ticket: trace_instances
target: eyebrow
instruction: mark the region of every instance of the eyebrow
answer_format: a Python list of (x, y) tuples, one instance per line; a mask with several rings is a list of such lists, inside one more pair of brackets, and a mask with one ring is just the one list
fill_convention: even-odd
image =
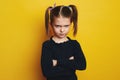
[[(53, 24), (56, 26), (62, 26), (58, 24), (57, 24)], [(65, 24), (67, 25), (62, 25), (64, 26), (69, 26), (71, 24)]]
[[(58, 26), (62, 26), (59, 24), (54, 24), (54, 25)], [(68, 25), (69, 26), (71, 24), (67, 24), (63, 26), (67, 26)]]

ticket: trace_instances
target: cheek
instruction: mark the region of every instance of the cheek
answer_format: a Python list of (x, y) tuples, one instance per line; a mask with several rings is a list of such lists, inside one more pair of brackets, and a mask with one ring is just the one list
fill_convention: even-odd
[(56, 33), (59, 32), (59, 29), (53, 27), (53, 31)]
[(67, 28), (68, 33), (70, 29), (70, 28), (71, 27)]

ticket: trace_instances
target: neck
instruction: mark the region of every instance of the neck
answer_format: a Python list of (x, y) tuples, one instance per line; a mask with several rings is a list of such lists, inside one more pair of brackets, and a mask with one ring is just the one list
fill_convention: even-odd
[(68, 38), (67, 37), (61, 38), (59, 38), (55, 36), (53, 36), (52, 39), (57, 43), (62, 43), (68, 41)]

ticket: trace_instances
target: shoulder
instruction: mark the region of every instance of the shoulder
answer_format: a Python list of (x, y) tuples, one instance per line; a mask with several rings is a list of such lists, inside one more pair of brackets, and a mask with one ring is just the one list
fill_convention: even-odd
[(50, 43), (50, 40), (47, 40), (43, 42), (42, 45), (46, 45)]
[(76, 46), (74, 45), (80, 46), (80, 42), (76, 41), (78, 40), (72, 39), (69, 37), (68, 38), (74, 46)]
[(47, 40), (42, 43), (42, 46), (45, 47), (51, 47), (53, 44), (52, 40), (51, 39), (51, 38)]
[(80, 47), (80, 42), (79, 42), (76, 40), (71, 40), (71, 44), (72, 43), (74, 47)]
[(80, 44), (77, 40), (73, 39), (71, 39), (69, 38), (73, 44), (78, 45)]
[(80, 43), (76, 40), (70, 40), (73, 42), (71, 43), (78, 44)]
[(79, 41), (75, 40), (71, 40), (72, 44), (72, 46), (75, 51), (78, 50), (82, 51), (82, 49)]
[(51, 43), (51, 40), (47, 40), (43, 42), (42, 45), (43, 47), (47, 47), (51, 45), (52, 41)]

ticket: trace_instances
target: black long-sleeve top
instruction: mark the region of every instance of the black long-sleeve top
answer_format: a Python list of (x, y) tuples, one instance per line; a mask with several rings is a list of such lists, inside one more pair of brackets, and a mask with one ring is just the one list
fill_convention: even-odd
[[(56, 43), (52, 40), (52, 36), (50, 39), (50, 40), (45, 41), (42, 46), (42, 49), (41, 64), (43, 74), (47, 79), (48, 80), (77, 80), (76, 73), (75, 75), (75, 70), (85, 70), (86, 68), (86, 60), (80, 45), (77, 40), (72, 40), (68, 37), (69, 40), (65, 42), (61, 43)], [(53, 66), (53, 62), (52, 61), (53, 59), (57, 60), (57, 66)], [(72, 56), (74, 56), (74, 60), (70, 60), (68, 59)]]

